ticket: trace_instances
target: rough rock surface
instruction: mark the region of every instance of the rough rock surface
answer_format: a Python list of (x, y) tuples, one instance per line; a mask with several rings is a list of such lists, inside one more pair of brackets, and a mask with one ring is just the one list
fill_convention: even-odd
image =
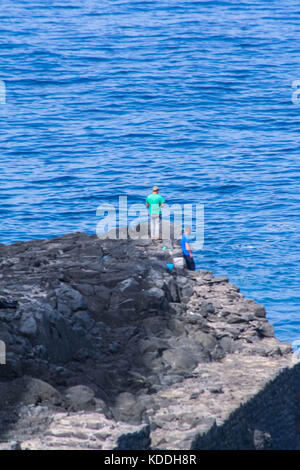
[[(102, 240), (79, 232), (48, 240), (39, 240), (0, 246), (0, 339), (6, 343), (6, 364), (0, 366), (0, 448), (43, 449), (144, 449), (148, 448), (179, 449), (210, 447), (200, 438), (227, 422), (232, 412), (253, 397), (284, 370), (295, 367), (298, 359), (291, 352), (291, 346), (274, 338), (272, 325), (267, 320), (264, 307), (245, 297), (223, 276), (214, 277), (212, 272), (204, 270), (191, 272), (182, 267), (181, 252), (175, 241), (153, 242), (149, 240)], [(273, 444), (268, 430), (254, 429), (249, 448), (270, 448)], [(166, 264), (176, 264), (171, 272)]]

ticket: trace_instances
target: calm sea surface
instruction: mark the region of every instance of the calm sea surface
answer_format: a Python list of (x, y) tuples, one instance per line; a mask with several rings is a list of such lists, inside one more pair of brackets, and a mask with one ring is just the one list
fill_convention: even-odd
[(168, 203), (203, 203), (205, 207), (205, 248), (196, 254), (197, 265), (228, 277), (239, 286), (244, 294), (264, 304), (279, 339), (300, 344), (299, 283), (299, 152), (300, 106), (292, 102), (292, 82), (300, 79), (300, 25), (299, 2), (292, 0), (263, 1), (95, 0), (2, 0), (0, 8), (0, 78), (6, 84), (6, 104), (0, 104), (0, 182), (1, 242), (6, 244), (21, 240), (52, 237), (78, 230), (94, 234), (97, 222), (96, 209), (103, 202), (117, 203), (118, 195), (128, 195), (129, 203), (143, 202), (153, 184), (158, 184)]

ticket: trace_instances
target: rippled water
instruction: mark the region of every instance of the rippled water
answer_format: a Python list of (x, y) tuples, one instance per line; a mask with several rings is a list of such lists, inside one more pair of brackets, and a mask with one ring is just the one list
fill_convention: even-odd
[(119, 195), (128, 195), (131, 202), (142, 202), (153, 184), (158, 184), (168, 202), (205, 203), (205, 246), (197, 255), (197, 265), (227, 276), (239, 286), (244, 294), (265, 304), (277, 337), (290, 342), (300, 340), (299, 299), (299, 139), (300, 107), (292, 103), (292, 81), (300, 78), (299, 3), (293, 0), (267, 1), (196, 1), (163, 0), (157, 1), (101, 0), (2, 0), (0, 14), (1, 67), (0, 78), (6, 85), (6, 104), (0, 105), (1, 173), (1, 243), (49, 237), (77, 230), (93, 233), (97, 224), (96, 208), (103, 201), (116, 202)]

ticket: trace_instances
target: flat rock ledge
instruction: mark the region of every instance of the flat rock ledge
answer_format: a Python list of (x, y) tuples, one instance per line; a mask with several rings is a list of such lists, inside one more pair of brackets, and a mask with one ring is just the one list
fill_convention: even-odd
[(78, 232), (47, 240), (18, 242), (8, 246), (0, 245), (0, 339), (6, 346), (6, 364), (0, 364), (0, 449), (296, 449), (300, 448), (300, 382), (299, 359), (292, 351), (291, 345), (277, 340), (263, 306), (243, 296), (225, 276), (213, 276), (212, 272), (201, 269), (195, 272), (186, 271), (177, 240), (165, 240), (158, 242), (142, 239), (101, 240), (94, 236)]

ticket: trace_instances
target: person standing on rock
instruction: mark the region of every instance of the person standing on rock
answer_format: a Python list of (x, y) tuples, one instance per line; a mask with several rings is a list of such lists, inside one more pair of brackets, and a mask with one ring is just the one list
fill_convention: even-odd
[(194, 271), (195, 271), (195, 264), (193, 254), (191, 250), (190, 240), (189, 237), (191, 233), (191, 228), (187, 226), (182, 237), (181, 242), (181, 246), (186, 263), (187, 267), (187, 269)]
[(163, 197), (158, 194), (160, 189), (156, 186), (154, 186), (150, 195), (146, 199), (146, 205), (149, 209), (150, 218), (150, 222), (151, 236), (152, 240), (158, 240), (159, 238), (160, 227), (161, 213), (161, 208), (165, 205), (165, 201)]

